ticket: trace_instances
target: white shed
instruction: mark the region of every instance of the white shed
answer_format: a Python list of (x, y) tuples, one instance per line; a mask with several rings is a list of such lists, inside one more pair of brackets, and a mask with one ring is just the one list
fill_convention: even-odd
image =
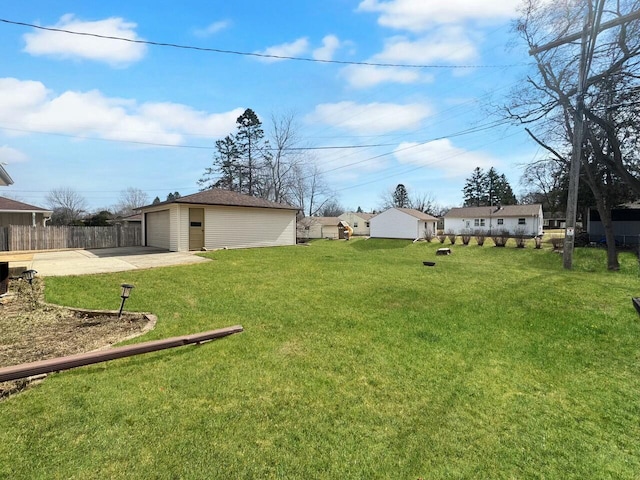
[(387, 238), (410, 239), (412, 240), (423, 237), (427, 231), (434, 235), (436, 232), (437, 218), (414, 209), (402, 208), (391, 208), (370, 219), (370, 236), (373, 238)]
[(445, 233), (451, 232), (459, 235), (466, 232), (482, 231), (489, 235), (506, 231), (512, 234), (520, 232), (527, 236), (537, 236), (543, 234), (543, 213), (541, 204), (532, 204), (529, 205), (489, 206), (453, 208), (444, 215), (444, 229)]
[(325, 238), (334, 239), (344, 238), (342, 231), (344, 227), (339, 217), (305, 217), (299, 220), (300, 233), (302, 238), (313, 239)]
[(199, 193), (141, 208), (142, 218), (143, 245), (157, 247), (173, 251), (182, 251), (224, 248), (239, 248), (296, 245), (296, 214), (299, 208), (221, 189), (211, 189)]

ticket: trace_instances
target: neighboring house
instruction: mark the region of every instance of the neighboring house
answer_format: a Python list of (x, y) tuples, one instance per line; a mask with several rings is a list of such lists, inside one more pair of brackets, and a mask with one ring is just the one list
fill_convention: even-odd
[(353, 229), (353, 235), (368, 236), (370, 235), (370, 219), (376, 215), (369, 213), (346, 212), (341, 214), (338, 218), (348, 223)]
[(543, 234), (543, 216), (542, 205), (538, 204), (520, 205), (471, 207), (453, 208), (444, 215), (444, 232), (458, 234), (481, 231), (489, 235), (507, 231), (511, 234), (522, 232), (525, 236), (537, 236)]
[(142, 219), (142, 214), (140, 213), (134, 213), (134, 214), (122, 217), (121, 217), (111, 222), (114, 223), (119, 223), (127, 225), (141, 225)]
[[(629, 246), (634, 245), (638, 245), (640, 240), (640, 204), (629, 204), (625, 206), (611, 210), (613, 226), (616, 244)], [(603, 226), (597, 209), (590, 209), (587, 221), (587, 230), (590, 242), (604, 242), (605, 235)]]
[(272, 202), (267, 200), (221, 189), (211, 189), (194, 194), (140, 208), (142, 216), (142, 244), (174, 251), (182, 251), (225, 248), (239, 248), (296, 245), (296, 214), (299, 208), (288, 205)]
[(302, 238), (311, 239), (325, 238), (336, 239), (344, 239), (344, 222), (338, 217), (304, 217), (298, 221), (300, 231)]
[(566, 212), (544, 212), (543, 227), (545, 229), (564, 229), (566, 225)]
[(391, 208), (370, 218), (370, 236), (373, 238), (382, 238), (415, 239), (424, 237), (426, 232), (435, 235), (436, 231), (437, 218), (414, 209), (404, 208)]
[(4, 168), (2, 164), (0, 164), (0, 186), (8, 186), (14, 183), (12, 179), (9, 175)]
[(4, 197), (0, 197), (0, 226), (18, 225), (25, 226), (46, 226), (46, 221), (50, 219), (53, 212), (42, 208), (24, 203)]

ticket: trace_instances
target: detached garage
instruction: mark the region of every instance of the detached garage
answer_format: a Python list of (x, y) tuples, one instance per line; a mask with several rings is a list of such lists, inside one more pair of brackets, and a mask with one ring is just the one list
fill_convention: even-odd
[(143, 244), (173, 251), (182, 251), (225, 248), (241, 248), (296, 245), (296, 214), (299, 208), (221, 189), (212, 189), (169, 201), (147, 206), (141, 209), (142, 217)]

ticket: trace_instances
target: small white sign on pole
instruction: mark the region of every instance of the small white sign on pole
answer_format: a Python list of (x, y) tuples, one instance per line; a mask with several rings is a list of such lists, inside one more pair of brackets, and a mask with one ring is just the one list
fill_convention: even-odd
[(567, 227), (566, 230), (566, 235), (569, 236), (573, 236), (574, 234), (574, 228), (572, 227)]

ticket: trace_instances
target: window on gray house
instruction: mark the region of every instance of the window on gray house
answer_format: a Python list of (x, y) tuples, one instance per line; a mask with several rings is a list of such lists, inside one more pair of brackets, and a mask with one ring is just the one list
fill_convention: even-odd
[(502, 225), (504, 224), (504, 220), (502, 218), (498, 218), (500, 219), (497, 219), (497, 223), (498, 225)]
[(525, 225), (526, 223), (526, 219), (524, 218), (519, 218), (518, 221), (518, 225)]

